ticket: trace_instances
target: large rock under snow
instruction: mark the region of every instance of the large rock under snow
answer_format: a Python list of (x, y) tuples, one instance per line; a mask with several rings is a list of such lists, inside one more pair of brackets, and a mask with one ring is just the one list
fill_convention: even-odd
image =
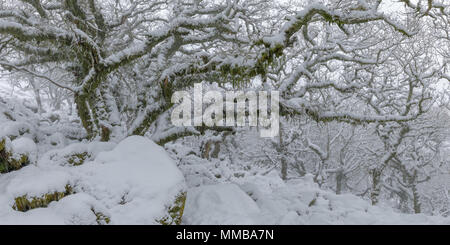
[(0, 174), (9, 172), (17, 170), (31, 163), (35, 162), (37, 154), (37, 148), (34, 142), (30, 138), (21, 137), (12, 141), (7, 137), (0, 137)]
[(106, 152), (102, 152), (96, 157), (95, 161), (86, 163), (80, 166), (80, 177), (83, 180), (79, 186), (97, 199), (102, 200), (105, 206), (110, 206), (111, 220), (118, 224), (152, 224), (163, 218), (166, 214), (170, 205), (176, 201), (176, 197), (182, 195), (184, 184), (184, 179), (182, 174), (178, 169), (175, 164), (166, 153), (164, 149), (148, 139), (140, 136), (133, 136), (127, 138), (118, 144), (112, 151)]
[(187, 224), (195, 224), (202, 225), (206, 224), (215, 225), (244, 225), (255, 224), (255, 219), (260, 212), (259, 208), (251, 198), (235, 184), (220, 184), (218, 185), (211, 185), (203, 186), (191, 189), (188, 193), (184, 215), (183, 222)]
[[(60, 163), (65, 158), (44, 156), (38, 162), (37, 166), (31, 165), (20, 170), (6, 174), (0, 175), (0, 223), (13, 224), (38, 224), (42, 222), (50, 224), (175, 224), (181, 221), (180, 217), (183, 211), (185, 185), (183, 176), (174, 163), (162, 148), (149, 139), (138, 136), (127, 137), (110, 151), (104, 151), (112, 146), (98, 142), (85, 148), (89, 151), (89, 158), (77, 165)], [(17, 211), (13, 209), (17, 204), (18, 196), (21, 202), (34, 201), (40, 205), (27, 210)], [(61, 149), (61, 156), (79, 154), (83, 147), (78, 146)], [(54, 201), (47, 202), (48, 197), (64, 191), (69, 185), (71, 192)], [(57, 155), (57, 152), (51, 152), (52, 156)]]

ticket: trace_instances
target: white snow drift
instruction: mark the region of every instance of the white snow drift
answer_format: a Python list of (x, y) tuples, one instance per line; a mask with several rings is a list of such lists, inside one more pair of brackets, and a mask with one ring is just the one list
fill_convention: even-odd
[[(61, 150), (51, 151), (42, 157), (36, 165), (29, 165), (19, 170), (0, 175), (0, 224), (99, 224), (99, 215), (107, 217), (110, 224), (157, 224), (157, 220), (165, 216), (168, 208), (175, 200), (176, 195), (183, 191), (185, 187), (183, 175), (178, 169), (162, 148), (147, 138), (136, 136), (127, 138), (115, 146), (113, 150), (107, 152), (107, 148), (112, 148), (111, 143), (96, 143), (84, 144), (86, 149), (80, 149), (80, 144), (71, 145)], [(51, 202), (48, 207), (32, 209), (26, 212), (16, 211), (12, 208), (16, 197), (27, 195), (28, 198), (41, 196), (47, 193), (64, 192), (67, 185), (72, 187), (74, 193), (66, 196), (60, 200)], [(56, 157), (58, 152), (66, 155), (71, 152), (76, 153), (82, 150), (89, 150), (96, 157), (77, 166), (62, 163), (61, 158)]]
[(185, 224), (203, 225), (264, 224), (305, 225), (328, 224), (334, 225), (343, 224), (351, 225), (360, 224), (370, 225), (375, 224), (450, 224), (450, 219), (436, 216), (429, 216), (421, 214), (406, 214), (398, 213), (389, 207), (373, 206), (365, 200), (351, 194), (337, 195), (331, 192), (322, 190), (315, 184), (310, 176), (284, 182), (279, 178), (278, 174), (272, 171), (270, 175), (246, 177), (234, 184), (225, 184), (209, 185), (192, 188), (188, 192), (183, 220)]

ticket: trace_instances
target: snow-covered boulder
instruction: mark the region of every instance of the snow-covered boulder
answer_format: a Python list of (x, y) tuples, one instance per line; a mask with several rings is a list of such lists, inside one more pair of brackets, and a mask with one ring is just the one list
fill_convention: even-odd
[(140, 136), (131, 136), (119, 143), (112, 151), (102, 152), (96, 157), (95, 161), (88, 162), (80, 166), (77, 174), (81, 180), (77, 188), (94, 197), (108, 207), (111, 214), (111, 220), (117, 224), (156, 224), (163, 219), (167, 218), (167, 223), (172, 223), (169, 219), (169, 209), (173, 208), (177, 198), (183, 195), (185, 186), (183, 175), (166, 153), (164, 149), (148, 139)]
[(0, 124), (0, 137), (8, 137), (12, 140), (24, 135), (30, 135), (30, 134), (32, 130), (32, 126), (29, 124), (25, 122), (9, 121), (5, 122)]
[(7, 137), (0, 137), (0, 174), (9, 172), (17, 170), (31, 163), (36, 161), (37, 153), (37, 149), (35, 143), (31, 140), (27, 138), (23, 137), (16, 139), (12, 141)]
[(30, 139), (25, 137), (21, 137), (16, 139), (12, 140), (11, 144), (12, 146), (13, 158), (19, 159), (21, 157), (26, 156), (30, 162), (36, 162), (37, 158), (37, 147), (33, 140)]
[(41, 158), (38, 165), (49, 165), (72, 166), (76, 166), (84, 164), (86, 162), (94, 160), (98, 154), (104, 151), (109, 151), (113, 149), (116, 145), (116, 143), (110, 142), (87, 142), (83, 143), (77, 143), (71, 144), (66, 147), (61, 149), (51, 150), (45, 153)]
[[(185, 186), (184, 177), (163, 148), (146, 138), (138, 136), (132, 136), (125, 139), (118, 144), (93, 143), (72, 145), (60, 150), (55, 150), (39, 159), (38, 164), (25, 167), (18, 171), (0, 175), (0, 223), (7, 224), (38, 224), (43, 217), (49, 217), (44, 223), (57, 224), (179, 224), (183, 213), (185, 198)], [(60, 164), (66, 155), (78, 151), (89, 152), (90, 156), (78, 165)]]
[(260, 211), (255, 202), (242, 190), (236, 184), (220, 184), (216, 185), (209, 185), (193, 188), (188, 191), (185, 210), (183, 220), (184, 223), (189, 224), (195, 224), (202, 225), (206, 224), (219, 225), (231, 225), (258, 224), (254, 221), (260, 212)]

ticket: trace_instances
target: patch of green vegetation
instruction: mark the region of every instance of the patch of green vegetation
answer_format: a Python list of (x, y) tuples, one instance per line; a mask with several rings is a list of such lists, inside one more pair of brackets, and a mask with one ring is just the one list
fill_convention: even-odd
[(7, 150), (6, 143), (6, 139), (4, 138), (0, 140), (0, 173), (5, 173), (20, 169), (21, 168), (29, 164), (30, 164), (29, 158), (27, 155), (21, 154), (17, 157), (13, 157), (13, 153), (12, 152)]
[(63, 192), (58, 192), (48, 193), (43, 195), (39, 197), (31, 197), (29, 198), (26, 194), (22, 196), (15, 198), (15, 203), (12, 208), (18, 211), (25, 212), (32, 209), (38, 208), (47, 207), (50, 202), (54, 201), (58, 201), (62, 199), (64, 197), (73, 193), (73, 189), (70, 185), (66, 185), (65, 187), (65, 191)]
[(8, 112), (4, 112), (2, 113), (6, 116), (5, 117), (12, 121), (16, 121), (12, 115)]
[(21, 136), (26, 135), (24, 134), (28, 134), (30, 133), (30, 129), (28, 128), (20, 128), (17, 133), (8, 135), (7, 136), (10, 140), (14, 140)]
[(105, 225), (110, 223), (110, 218), (102, 213), (100, 212), (95, 211), (94, 207), (93, 209), (92, 207), (91, 210), (96, 216), (96, 220), (97, 224), (101, 225)]
[(85, 161), (85, 160), (90, 158), (92, 156), (87, 152), (83, 152), (79, 153), (75, 153), (70, 155), (65, 156), (66, 160), (67, 158), (67, 163), (71, 164), (69, 165), (77, 166), (82, 165)]
[(316, 205), (318, 197), (319, 197), (319, 193), (316, 193), (315, 197), (312, 199), (308, 205), (308, 207), (312, 207), (312, 206)]
[(184, 210), (186, 198), (186, 192), (180, 192), (182, 193), (178, 194), (173, 205), (168, 208), (168, 215), (156, 221), (162, 225), (180, 225), (182, 221), (182, 218)]

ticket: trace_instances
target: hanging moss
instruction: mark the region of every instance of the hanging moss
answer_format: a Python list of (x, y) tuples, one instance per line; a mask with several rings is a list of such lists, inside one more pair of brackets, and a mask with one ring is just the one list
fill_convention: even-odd
[(18, 211), (25, 212), (32, 209), (37, 208), (47, 207), (50, 202), (54, 201), (58, 201), (62, 199), (64, 197), (73, 193), (73, 189), (70, 185), (66, 185), (65, 187), (65, 191), (63, 192), (58, 192), (48, 193), (43, 195), (39, 197), (31, 197), (29, 198), (26, 194), (22, 196), (15, 198), (15, 203), (12, 208)]
[(182, 218), (184, 210), (186, 198), (186, 192), (180, 192), (182, 193), (178, 194), (173, 205), (169, 207), (168, 211), (168, 215), (167, 215), (161, 219), (157, 220), (156, 221), (162, 225), (180, 225), (182, 221)]

